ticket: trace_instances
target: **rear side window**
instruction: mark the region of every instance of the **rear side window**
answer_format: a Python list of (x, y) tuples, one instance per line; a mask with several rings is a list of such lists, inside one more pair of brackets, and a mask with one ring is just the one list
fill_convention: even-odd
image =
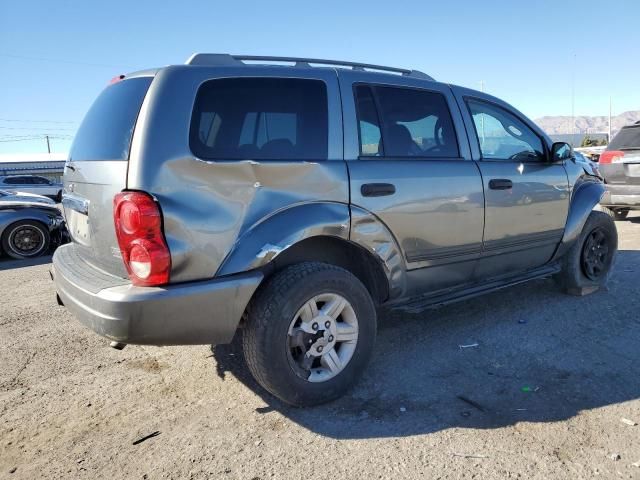
[(152, 77), (140, 77), (120, 81), (107, 87), (94, 102), (85, 117), (77, 133), (70, 151), (70, 159), (74, 161), (107, 160), (128, 160), (131, 141), (136, 121), (145, 96), (152, 81)]
[(457, 139), (451, 115), (445, 97), (440, 93), (408, 88), (369, 86), (357, 86), (355, 90), (360, 136), (360, 156), (410, 157), (433, 158), (459, 158), (459, 153)]
[(207, 81), (201, 86), (197, 94), (191, 123), (190, 143), (193, 153), (200, 158), (224, 160), (326, 160), (328, 149), (328, 112), (326, 84), (320, 80), (271, 78), (232, 78)]
[(640, 149), (640, 125), (634, 125), (632, 126), (623, 127), (620, 131), (611, 141), (607, 147), (607, 150), (621, 150)]

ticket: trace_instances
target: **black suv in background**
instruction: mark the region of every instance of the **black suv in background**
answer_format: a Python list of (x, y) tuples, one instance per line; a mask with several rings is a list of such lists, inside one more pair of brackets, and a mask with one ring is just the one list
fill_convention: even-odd
[(623, 127), (619, 133), (614, 137), (600, 157), (599, 164), (599, 169), (606, 182), (606, 191), (600, 203), (610, 208), (614, 213), (615, 218), (619, 220), (625, 219), (631, 209), (640, 209), (640, 121), (634, 124)]

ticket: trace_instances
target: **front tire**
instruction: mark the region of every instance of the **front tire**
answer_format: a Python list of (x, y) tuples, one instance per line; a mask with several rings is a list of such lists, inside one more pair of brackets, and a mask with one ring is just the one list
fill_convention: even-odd
[(246, 324), (242, 334), (244, 355), (249, 369), (259, 384), (282, 401), (295, 406), (312, 406), (331, 401), (343, 395), (360, 377), (372, 355), (376, 334), (376, 312), (372, 299), (364, 285), (352, 273), (333, 265), (309, 262), (294, 265), (274, 274), (258, 292), (249, 307)]
[(47, 227), (43, 224), (37, 221), (24, 220), (14, 223), (8, 226), (4, 231), (1, 242), (3, 250), (11, 257), (15, 259), (24, 259), (37, 257), (49, 251), (50, 243), (50, 234)]
[(580, 235), (574, 244), (562, 259), (562, 268), (556, 279), (560, 286), (569, 293), (583, 294), (588, 293), (606, 284), (617, 252), (618, 237), (616, 228), (612, 216), (606, 211), (592, 211), (587, 219)]

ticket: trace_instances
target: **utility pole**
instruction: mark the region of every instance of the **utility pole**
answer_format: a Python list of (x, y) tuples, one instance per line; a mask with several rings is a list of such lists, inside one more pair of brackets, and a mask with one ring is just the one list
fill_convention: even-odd
[[(481, 114), (480, 118), (481, 122), (481, 146), (484, 146), (485, 140), (484, 116), (484, 114)], [(484, 93), (484, 80), (480, 80), (480, 91)]]
[(607, 143), (611, 142), (612, 134), (612, 98), (610, 95), (609, 102), (609, 113), (608, 132), (608, 139)]
[(48, 152), (50, 155), (51, 151), (50, 146), (49, 137), (50, 136), (46, 135), (46, 140)]
[[(574, 54), (573, 57), (572, 73), (571, 80), (571, 129), (570, 133), (573, 135), (575, 132), (575, 81), (576, 59), (576, 54)], [(573, 144), (573, 140), (571, 143)]]

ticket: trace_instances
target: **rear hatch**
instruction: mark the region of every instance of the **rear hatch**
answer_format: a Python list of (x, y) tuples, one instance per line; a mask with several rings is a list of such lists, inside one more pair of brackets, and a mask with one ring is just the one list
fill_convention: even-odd
[(71, 237), (79, 256), (84, 260), (102, 271), (125, 278), (127, 274), (116, 239), (113, 215), (113, 203), (114, 195), (126, 188), (130, 146), (137, 118), (153, 77), (145, 76), (121, 80), (109, 85), (95, 101), (86, 115), (77, 133), (70, 151), (63, 179), (64, 188), (63, 201), (64, 212)]
[(621, 130), (612, 140), (603, 153), (600, 158), (600, 170), (608, 184), (640, 185), (640, 122), (636, 124), (624, 127)]

